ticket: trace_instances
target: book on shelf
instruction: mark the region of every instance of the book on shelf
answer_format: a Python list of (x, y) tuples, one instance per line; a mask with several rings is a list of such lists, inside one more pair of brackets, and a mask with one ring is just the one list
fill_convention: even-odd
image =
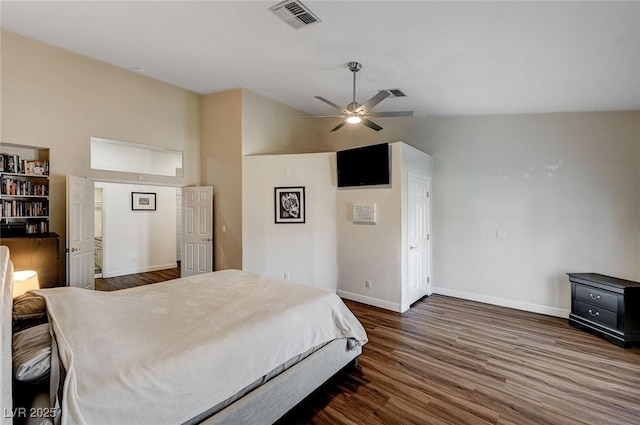
[(44, 221), (40, 221), (42, 222), (32, 223), (27, 223), (25, 228), (26, 234), (30, 234), (47, 233), (48, 231), (48, 222)]
[(27, 180), (17, 180), (3, 175), (2, 184), (0, 187), (0, 191), (2, 195), (22, 196), (40, 196), (44, 197), (48, 196), (48, 184), (34, 182)]
[(40, 201), (6, 200), (1, 203), (2, 206), (1, 211), (1, 218), (19, 218), (40, 217), (44, 217), (48, 216), (48, 203)]
[(17, 172), (15, 166), (14, 156), (12, 155), (8, 155), (4, 158), (5, 162), (4, 168), (6, 172), (11, 173), (15, 173)]
[(29, 160), (23, 159), (18, 155), (4, 153), (0, 153), (0, 172), (30, 175), (40, 175), (44, 176), (49, 174), (49, 162), (41, 160)]

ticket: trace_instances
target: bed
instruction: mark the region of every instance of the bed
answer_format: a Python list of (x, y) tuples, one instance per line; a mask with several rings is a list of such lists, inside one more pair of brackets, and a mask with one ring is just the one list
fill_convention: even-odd
[[(37, 291), (46, 300), (53, 345), (51, 360), (52, 403), (58, 402), (61, 414), (57, 419), (63, 424), (138, 423), (266, 424), (274, 422), (334, 374), (355, 361), (367, 339), (363, 327), (337, 296), (325, 291), (235, 270), (229, 270), (114, 292), (103, 292), (74, 288), (55, 288)], [(6, 249), (0, 247), (2, 282), (2, 405), (11, 406), (11, 337), (11, 266)], [(1, 425), (12, 424), (11, 416), (5, 409)]]

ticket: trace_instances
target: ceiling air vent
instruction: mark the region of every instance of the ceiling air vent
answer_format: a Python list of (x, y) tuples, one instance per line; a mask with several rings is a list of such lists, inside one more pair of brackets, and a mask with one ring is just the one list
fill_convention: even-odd
[(397, 97), (405, 97), (406, 95), (399, 89), (388, 89), (390, 90), (386, 90), (391, 93), (392, 96)]
[(321, 22), (321, 20), (299, 1), (295, 1), (287, 0), (269, 8), (272, 12), (289, 25), (296, 30), (313, 24)]

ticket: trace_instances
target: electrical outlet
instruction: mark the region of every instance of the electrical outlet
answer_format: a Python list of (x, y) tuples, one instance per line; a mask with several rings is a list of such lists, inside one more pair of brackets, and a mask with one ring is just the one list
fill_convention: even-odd
[(291, 275), (287, 272), (285, 272), (284, 275), (284, 280), (289, 280), (290, 276)]
[(371, 289), (372, 289), (372, 281), (370, 280), (366, 280), (366, 288)]
[(132, 257), (131, 261), (134, 263), (138, 262), (137, 261), (137, 258), (136, 257)]

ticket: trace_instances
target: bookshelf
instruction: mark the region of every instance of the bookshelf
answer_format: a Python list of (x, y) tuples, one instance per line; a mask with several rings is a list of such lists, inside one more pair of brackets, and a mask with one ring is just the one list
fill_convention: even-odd
[(43, 148), (2, 143), (0, 147), (0, 244), (9, 247), (15, 270), (33, 270), (37, 272), (41, 288), (59, 286), (60, 282), (58, 274), (59, 248), (59, 236), (49, 231), (50, 202), (49, 149)]
[(3, 144), (0, 153), (0, 232), (3, 238), (33, 235), (41, 235), (49, 233), (49, 153), (48, 149), (21, 147)]

